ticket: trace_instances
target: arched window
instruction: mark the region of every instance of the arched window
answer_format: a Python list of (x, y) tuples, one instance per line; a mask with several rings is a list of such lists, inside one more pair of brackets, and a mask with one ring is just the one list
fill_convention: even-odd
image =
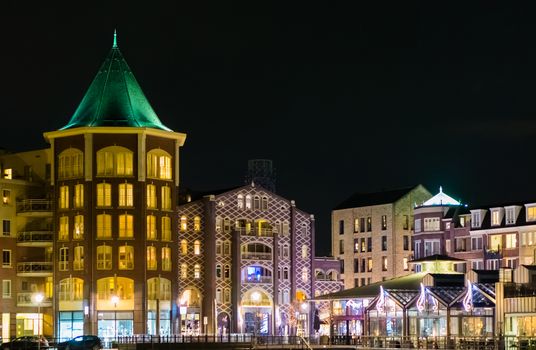
[(261, 210), (265, 211), (268, 210), (268, 198), (264, 196), (262, 198), (261, 206)]
[(83, 176), (83, 153), (81, 150), (74, 148), (69, 148), (61, 152), (58, 156), (58, 178), (61, 179), (75, 178)]
[(74, 218), (74, 222), (73, 239), (76, 240), (80, 240), (84, 239), (84, 216), (82, 215), (76, 215)]
[(59, 281), (59, 294), (58, 298), (60, 302), (67, 301), (78, 301), (83, 300), (83, 289), (84, 281), (79, 278), (66, 278)]
[(169, 247), (162, 247), (162, 270), (165, 271), (171, 271), (172, 267), (171, 258), (171, 248)]
[(194, 232), (198, 232), (201, 231), (201, 220), (199, 216), (195, 216), (194, 219), (194, 228), (193, 226)]
[(133, 184), (127, 183), (121, 183), (123, 184), (119, 184), (119, 199), (118, 203), (119, 207), (132, 207), (133, 205)]
[(230, 290), (229, 288), (225, 288), (223, 294), (223, 303), (227, 303), (226, 304), (230, 303)]
[(288, 267), (284, 267), (283, 270), (283, 278), (284, 280), (288, 280), (289, 278), (289, 269)]
[(229, 264), (225, 264), (224, 267), (224, 279), (229, 280), (230, 278), (230, 266)]
[(220, 216), (216, 216), (215, 222), (216, 230), (217, 232), (221, 232), (222, 226), (222, 218)]
[(195, 279), (199, 279), (200, 277), (200, 273), (201, 269), (199, 264), (195, 264), (194, 267), (194, 277)]
[(231, 242), (229, 241), (225, 241), (223, 244), (223, 254), (224, 256), (228, 256), (231, 255), (230, 249), (231, 245)]
[(62, 271), (67, 271), (69, 268), (69, 248), (67, 247), (61, 247), (59, 250), (59, 270)]
[(307, 245), (302, 245), (302, 259), (307, 259), (308, 255), (308, 249)]
[(76, 246), (74, 248), (73, 265), (73, 269), (78, 271), (84, 269), (84, 246)]
[(111, 184), (107, 183), (98, 183), (96, 187), (97, 197), (97, 206), (100, 207), (110, 207), (111, 205)]
[(180, 219), (180, 231), (184, 232), (185, 231), (187, 230), (187, 220), (186, 216), (181, 216)]
[(245, 200), (245, 206), (246, 210), (251, 210), (252, 208), (252, 200), (251, 195), (247, 194), (249, 195), (246, 195)]
[(225, 233), (229, 233), (231, 230), (231, 224), (230, 219), (226, 217), (225, 219), (224, 217), (224, 231)]
[(155, 149), (147, 153), (147, 177), (150, 178), (168, 179), (172, 179), (172, 165), (171, 156), (166, 152), (160, 149)]
[(155, 208), (157, 207), (156, 192), (156, 186), (152, 184), (147, 184), (146, 188), (147, 196), (147, 207), (150, 208)]
[(302, 282), (307, 282), (308, 280), (308, 269), (305, 267), (303, 267), (302, 270)]
[(134, 237), (133, 226), (133, 215), (127, 214), (122, 214), (124, 215), (119, 215), (119, 238), (132, 238)]
[(284, 291), (283, 289), (283, 303), (285, 304), (289, 304), (290, 302), (290, 295), (289, 291), (285, 289)]
[(111, 270), (112, 266), (112, 247), (107, 245), (99, 245), (101, 246), (97, 246), (97, 270)]
[(216, 291), (216, 301), (217, 303), (221, 303), (222, 301), (222, 290), (221, 288), (217, 288)]
[(146, 218), (147, 231), (146, 234), (147, 240), (156, 240), (157, 238), (156, 221), (156, 217), (153, 215), (148, 215)]
[(161, 231), (162, 241), (171, 241), (171, 218), (167, 216), (163, 216), (161, 219)]
[(161, 189), (161, 206), (162, 210), (171, 210), (171, 190), (170, 186), (162, 186)]
[(221, 264), (217, 264), (216, 267), (216, 279), (221, 279), (222, 277), (222, 268)]
[(147, 299), (152, 300), (164, 300), (169, 301), (171, 298), (171, 281), (165, 278), (159, 277), (155, 277), (147, 280)]
[[(134, 306), (134, 280), (123, 277), (106, 277), (97, 280), (97, 309), (102, 310), (112, 310), (116, 309), (121, 310), (133, 310)], [(115, 306), (111, 296), (116, 296), (119, 300)]]
[(133, 246), (123, 245), (124, 246), (120, 246), (118, 250), (119, 254), (118, 261), (118, 268), (121, 270), (130, 270), (134, 269), (134, 248)]
[(156, 247), (152, 246), (148, 246), (147, 248), (146, 246), (147, 262), (147, 270), (156, 270), (157, 268), (157, 264)]
[(238, 194), (237, 197), (237, 208), (241, 210), (244, 208), (244, 198), (242, 194)]
[(188, 275), (188, 269), (187, 264), (183, 263), (182, 265), (181, 263), (180, 274), (181, 279), (187, 279)]
[(244, 259), (267, 260), (272, 260), (272, 248), (266, 244), (260, 243), (249, 243), (241, 246), (241, 258)]
[(222, 255), (222, 242), (220, 240), (216, 240), (216, 255), (218, 256)]
[(97, 176), (133, 176), (133, 152), (124, 147), (118, 146), (109, 146), (111, 147), (106, 147), (97, 151)]
[(107, 239), (111, 238), (111, 215), (107, 214), (98, 214), (96, 220), (97, 218), (97, 238), (100, 239)]
[(182, 255), (187, 255), (188, 247), (187, 249), (188, 245), (188, 244), (186, 240), (185, 239), (181, 240), (180, 248), (181, 254)]
[(195, 240), (194, 243), (194, 255), (200, 255), (200, 251), (201, 245), (199, 240)]
[(255, 210), (259, 210), (260, 208), (260, 197), (258, 196), (254, 196), (254, 208)]

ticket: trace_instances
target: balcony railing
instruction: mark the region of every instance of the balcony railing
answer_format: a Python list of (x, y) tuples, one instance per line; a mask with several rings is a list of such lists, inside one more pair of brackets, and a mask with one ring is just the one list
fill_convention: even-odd
[(23, 275), (46, 276), (53, 274), (53, 262), (28, 262), (26, 263), (17, 263), (17, 274)]
[(502, 251), (498, 249), (487, 249), (484, 251), (484, 255), (486, 259), (501, 259), (502, 257)]
[[(21, 307), (22, 306), (38, 306), (38, 304), (36, 303), (34, 298), (36, 293), (32, 292), (24, 292), (22, 293), (17, 293), (17, 306)], [(52, 299), (50, 298), (45, 298), (40, 304), (40, 306), (45, 307), (51, 306), (52, 304)]]
[(512, 283), (504, 283), (504, 296), (508, 298), (519, 297), (536, 297), (536, 286), (528, 284)]
[(43, 199), (25, 199), (17, 202), (17, 213), (42, 212), (51, 212), (53, 209), (53, 205), (51, 200)]
[(241, 253), (241, 257), (242, 259), (261, 260), (271, 260), (272, 258), (272, 253), (266, 252), (243, 252)]
[(258, 276), (260, 277), (248, 278), (243, 281), (246, 283), (272, 283), (272, 277), (270, 276)]
[(17, 243), (20, 245), (36, 245), (43, 244), (47, 245), (53, 243), (53, 232), (47, 231), (27, 231), (25, 232), (19, 232), (17, 238)]
[(267, 237), (272, 237), (273, 233), (272, 228), (254, 228), (248, 229), (244, 227), (238, 227), (234, 229), (242, 235), (248, 236)]

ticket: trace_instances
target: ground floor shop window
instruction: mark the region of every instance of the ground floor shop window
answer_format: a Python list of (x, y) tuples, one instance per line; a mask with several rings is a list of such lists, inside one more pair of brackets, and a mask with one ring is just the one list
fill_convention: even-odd
[(109, 337), (124, 336), (128, 336), (133, 335), (133, 312), (110, 312), (98, 311), (98, 336), (107, 338)]
[(71, 311), (67, 312), (59, 312), (59, 321), (58, 328), (59, 330), (58, 335), (61, 340), (65, 340), (70, 339), (83, 334), (84, 316), (82, 311)]

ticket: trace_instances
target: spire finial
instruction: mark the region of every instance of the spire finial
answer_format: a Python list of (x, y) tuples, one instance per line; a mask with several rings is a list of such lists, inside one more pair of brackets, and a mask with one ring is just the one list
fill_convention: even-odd
[(118, 47), (117, 44), (117, 38), (116, 29), (114, 29), (114, 35), (113, 44), (113, 48), (117, 48)]
[(442, 186), (439, 187), (439, 192), (442, 193)]

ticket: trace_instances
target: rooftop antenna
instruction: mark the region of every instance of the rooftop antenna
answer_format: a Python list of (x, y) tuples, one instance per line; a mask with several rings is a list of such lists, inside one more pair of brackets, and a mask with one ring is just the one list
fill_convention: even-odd
[(114, 29), (114, 35), (113, 44), (113, 48), (117, 48), (118, 47), (117, 44), (117, 38), (116, 29)]

